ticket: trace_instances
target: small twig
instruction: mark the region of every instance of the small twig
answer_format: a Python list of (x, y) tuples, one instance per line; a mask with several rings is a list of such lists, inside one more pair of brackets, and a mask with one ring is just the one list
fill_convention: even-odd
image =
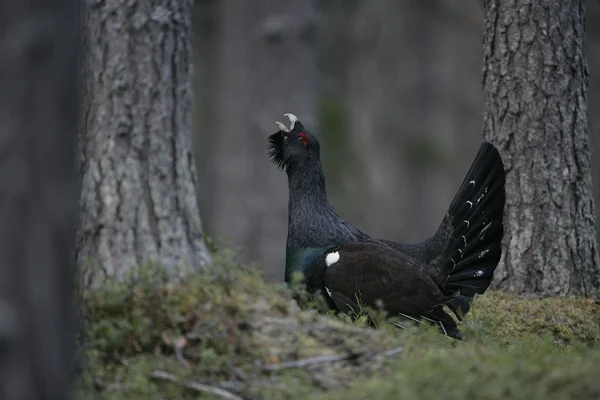
[(321, 356), (312, 358), (286, 362), (275, 364), (268, 365), (263, 368), (263, 370), (268, 371), (274, 371), (283, 369), (296, 368), (302, 368), (310, 365), (322, 363), (334, 362), (346, 360), (356, 356), (348, 353), (348, 354), (325, 356)]
[(383, 353), (384, 355), (389, 357), (402, 353), (404, 349), (404, 346), (398, 346), (398, 347), (384, 351)]
[(121, 390), (122, 388), (121, 382), (123, 378), (125, 370), (126, 369), (121, 369), (115, 378), (113, 383), (106, 385), (107, 390)]
[(158, 379), (180, 384), (184, 387), (198, 392), (209, 393), (222, 397), (229, 400), (243, 400), (243, 398), (226, 390), (220, 388), (199, 383), (191, 381), (181, 381), (175, 376), (166, 372), (157, 370), (152, 373), (151, 377), (154, 379)]
[(182, 347), (180, 347), (173, 345), (173, 349), (177, 360), (186, 368), (190, 368), (190, 365), (183, 355), (183, 352)]
[[(303, 368), (307, 366), (322, 363), (328, 363), (342, 361), (358, 357), (360, 355), (349, 353), (344, 354), (327, 356), (322, 356), (311, 358), (268, 365), (263, 368), (263, 370), (268, 372), (292, 368)], [(384, 351), (380, 353), (374, 353), (370, 356), (374, 356), (378, 354), (382, 354), (389, 357), (399, 354), (404, 350), (404, 346), (400, 346), (395, 348)]]

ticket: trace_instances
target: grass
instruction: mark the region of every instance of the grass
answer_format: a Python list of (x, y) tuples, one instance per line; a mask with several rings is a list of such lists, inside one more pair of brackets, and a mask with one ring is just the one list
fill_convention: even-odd
[[(367, 328), (366, 317), (357, 321), (320, 312), (301, 310), (294, 298), (308, 303), (306, 294), (279, 284), (267, 282), (257, 266), (238, 266), (232, 254), (222, 250), (204, 273), (177, 284), (169, 284), (157, 267), (149, 266), (128, 283), (107, 282), (102, 288), (82, 293), (86, 312), (85, 366), (79, 385), (80, 399), (175, 399), (224, 398), (190, 386), (189, 381), (206, 385), (203, 390), (221, 390), (244, 399), (312, 399), (465, 398), (497, 399), (504, 398), (596, 398), (600, 395), (600, 306), (595, 300), (570, 298), (524, 299), (506, 293), (490, 292), (478, 298), (462, 328), (467, 341), (457, 342), (442, 336), (432, 328), (394, 329), (376, 316), (378, 329)], [(296, 367), (284, 363), (324, 356), (336, 359)], [(318, 302), (310, 305), (323, 310)], [(386, 354), (392, 348), (396, 354)]]

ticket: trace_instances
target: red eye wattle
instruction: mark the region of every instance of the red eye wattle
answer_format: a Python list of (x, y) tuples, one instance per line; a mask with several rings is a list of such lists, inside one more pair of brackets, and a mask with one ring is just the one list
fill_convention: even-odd
[(305, 147), (307, 146), (307, 142), (308, 142), (306, 135), (304, 132), (301, 132), (298, 136), (300, 141), (303, 143)]

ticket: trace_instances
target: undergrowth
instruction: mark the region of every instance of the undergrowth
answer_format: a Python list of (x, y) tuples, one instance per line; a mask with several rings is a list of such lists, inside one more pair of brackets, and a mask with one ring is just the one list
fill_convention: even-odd
[[(267, 282), (257, 266), (239, 266), (231, 252), (219, 251), (204, 271), (176, 284), (170, 283), (157, 266), (140, 267), (127, 283), (107, 282), (100, 288), (82, 292), (87, 334), (81, 340), (85, 363), (78, 390), (83, 399), (177, 399), (222, 398), (221, 390), (244, 399), (322, 399), (455, 398), (598, 398), (600, 394), (600, 307), (593, 299), (575, 298), (524, 299), (502, 292), (489, 292), (478, 298), (461, 328), (467, 340), (458, 342), (440, 335), (435, 328), (421, 326), (400, 330), (385, 322), (384, 313), (367, 310), (354, 317), (332, 315), (319, 299), (308, 296), (297, 282), (291, 290), (283, 284)], [(298, 360), (312, 360), (305, 365), (293, 363)]]

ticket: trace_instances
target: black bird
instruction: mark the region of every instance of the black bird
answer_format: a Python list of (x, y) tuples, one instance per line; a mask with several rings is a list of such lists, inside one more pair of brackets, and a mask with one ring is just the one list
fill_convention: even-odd
[(303, 272), (310, 291), (322, 290), (333, 308), (343, 312), (355, 311), (359, 303), (372, 306), (380, 299), (388, 313), (414, 319), (422, 318), (439, 324), (443, 332), (457, 339), (460, 335), (456, 321), (442, 308), (446, 305), (460, 321), (468, 312), (474, 295), (484, 293), (489, 286), (501, 255), (501, 242), (503, 234), (503, 215), (505, 199), (505, 173), (500, 153), (491, 143), (483, 142), (478, 153), (439, 227), (432, 237), (420, 244), (404, 244), (389, 240), (374, 239), (337, 215), (326, 196), (325, 180), (320, 160), (320, 146), (318, 141), (293, 114), (285, 114), (291, 121), (290, 129), (278, 121), (279, 131), (269, 137), (270, 157), (276, 166), (286, 171), (289, 185), (289, 212), (285, 278), (288, 283), (296, 271)]

